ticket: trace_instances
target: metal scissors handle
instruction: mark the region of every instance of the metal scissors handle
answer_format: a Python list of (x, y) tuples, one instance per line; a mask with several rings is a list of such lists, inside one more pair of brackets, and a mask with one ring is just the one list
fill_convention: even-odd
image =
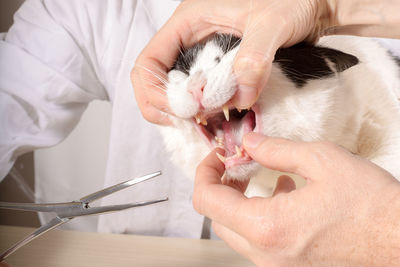
[(0, 202), (0, 208), (18, 210), (42, 212), (53, 212), (57, 214), (51, 221), (37, 229), (29, 235), (15, 244), (0, 255), (0, 262), (5, 259), (17, 250), (41, 235), (70, 220), (76, 217), (101, 214), (106, 213), (119, 211), (135, 207), (145, 206), (161, 202), (167, 201), (168, 198), (159, 199), (125, 204), (114, 205), (95, 207), (90, 207), (89, 203), (131, 186), (161, 175), (161, 171), (158, 171), (153, 173), (132, 179), (112, 186), (83, 197), (78, 201), (59, 203), (20, 203)]

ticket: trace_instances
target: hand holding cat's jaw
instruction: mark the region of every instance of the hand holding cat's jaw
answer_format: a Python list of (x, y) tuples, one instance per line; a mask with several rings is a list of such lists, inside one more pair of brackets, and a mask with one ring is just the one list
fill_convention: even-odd
[[(201, 40), (217, 32), (231, 33), (243, 37), (243, 42), (240, 47), (236, 63), (234, 67), (239, 89), (233, 100), (236, 107), (242, 109), (251, 107), (255, 102), (268, 78), (273, 58), (277, 49), (283, 45), (292, 45), (303, 40), (317, 24), (309, 18), (319, 20), (315, 1), (295, 1), (283, 0), (267, 1), (263, 0), (247, 1), (228, 1), (224, 0), (196, 1), (187, 0), (181, 3), (168, 21), (153, 38), (138, 57), (136, 64), (146, 66), (150, 72), (158, 75), (162, 72), (166, 73), (171, 69), (182, 47), (187, 48), (191, 47)], [(162, 110), (163, 102), (154, 95), (162, 95), (156, 87), (162, 83), (157, 77), (151, 77), (141, 82), (137, 79), (138, 74), (145, 71), (135, 67), (131, 75), (137, 101), (144, 117), (151, 122), (160, 123), (158, 110)], [(164, 79), (167, 75), (163, 75), (158, 78)]]
[(234, 107), (241, 109), (248, 109), (252, 107), (256, 102), (261, 93), (262, 89), (266, 85), (269, 75), (272, 63), (272, 60), (265, 59), (256, 61), (256, 60), (245, 57), (236, 60), (234, 67), (234, 73), (236, 77), (236, 81), (238, 85), (238, 89), (235, 94), (231, 101)]
[[(331, 266), (349, 265), (374, 266), (396, 266), (400, 264), (398, 257), (400, 233), (400, 224), (398, 220), (400, 209), (400, 184), (389, 174), (381, 168), (330, 143), (317, 143), (295, 142), (284, 139), (270, 138), (252, 133), (244, 138), (244, 146), (252, 157), (263, 165), (271, 169), (294, 173), (308, 178), (309, 184), (296, 191), (294, 184), (288, 176), (280, 177), (273, 196), (269, 198), (246, 198), (241, 188), (225, 186), (220, 182), (224, 169), (213, 151), (197, 168), (193, 201), (193, 205), (198, 212), (212, 219), (215, 232), (234, 249), (260, 266), (279, 264), (287, 266), (307, 266), (311, 263), (320, 263), (323, 258), (325, 264)], [(384, 207), (392, 212), (383, 212)]]
[[(135, 91), (134, 91), (137, 103), (144, 118), (149, 122), (161, 125), (173, 125), (167, 114), (173, 114), (169, 107), (168, 101), (162, 92), (165, 89), (162, 89), (164, 85), (162, 81), (167, 78), (160, 78), (166, 75), (161, 73), (157, 67), (157, 74), (146, 67), (146, 63), (139, 58), (131, 73), (131, 80)], [(146, 90), (136, 90), (136, 88), (146, 88)], [(151, 64), (148, 61), (147, 64)]]

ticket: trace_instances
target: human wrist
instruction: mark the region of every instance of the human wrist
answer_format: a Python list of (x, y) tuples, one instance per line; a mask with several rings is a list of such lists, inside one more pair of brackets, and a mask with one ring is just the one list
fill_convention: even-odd
[(328, 23), (324, 23), (323, 35), (342, 34), (375, 37), (379, 37), (400, 38), (400, 18), (398, 15), (398, 11), (400, 7), (400, 1), (398, 0), (385, 1), (377, 0), (371, 0), (367, 1), (363, 0), (326, 0), (325, 6), (327, 11), (324, 12), (329, 18)]

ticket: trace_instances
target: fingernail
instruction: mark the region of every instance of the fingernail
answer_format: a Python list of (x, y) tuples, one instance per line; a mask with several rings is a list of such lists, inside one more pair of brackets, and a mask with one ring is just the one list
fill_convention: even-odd
[(239, 58), (235, 66), (235, 74), (237, 78), (238, 87), (238, 91), (237, 96), (235, 100), (235, 106), (243, 109), (248, 108), (252, 106), (256, 100), (257, 96), (257, 86), (260, 85), (260, 81), (262, 80), (265, 73), (265, 66), (261, 62), (247, 57)]
[(255, 132), (247, 134), (244, 138), (243, 143), (244, 147), (250, 149), (254, 149), (258, 147), (260, 144), (265, 138), (262, 134), (254, 133)]
[(254, 103), (256, 100), (257, 96), (257, 92), (256, 88), (249, 86), (243, 85), (239, 85), (238, 90), (239, 90), (235, 99), (234, 105), (239, 108), (242, 109), (247, 109), (251, 107)]

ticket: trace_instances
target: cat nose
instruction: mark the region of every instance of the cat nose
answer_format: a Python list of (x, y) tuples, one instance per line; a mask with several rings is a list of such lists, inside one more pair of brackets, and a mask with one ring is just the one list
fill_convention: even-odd
[(204, 72), (199, 71), (195, 73), (194, 73), (191, 78), (188, 84), (188, 92), (190, 92), (193, 96), (195, 100), (199, 103), (201, 109), (204, 109), (202, 102), (204, 88), (207, 82), (207, 81), (203, 73)]

